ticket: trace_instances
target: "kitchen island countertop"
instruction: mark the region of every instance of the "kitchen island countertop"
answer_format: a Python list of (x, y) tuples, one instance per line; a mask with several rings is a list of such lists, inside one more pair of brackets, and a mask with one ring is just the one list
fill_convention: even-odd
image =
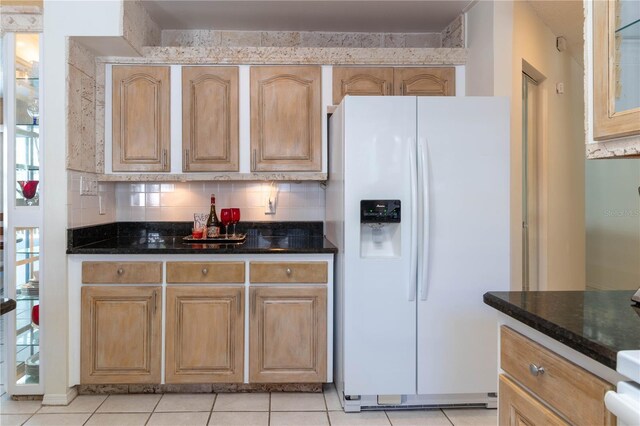
[(631, 300), (634, 290), (624, 291), (550, 291), (528, 292), (487, 292), (483, 299), (486, 304), (610, 368), (616, 369), (618, 351), (640, 349), (640, 308), (636, 307)]
[(238, 224), (237, 233), (247, 233), (247, 239), (241, 244), (188, 243), (183, 240), (184, 235), (190, 235), (191, 222), (179, 222), (175, 223), (163, 222), (148, 223), (140, 222), (119, 222), (109, 224), (68, 230), (68, 239), (67, 254), (221, 254), (272, 254), (276, 253), (293, 254), (337, 253), (337, 248), (322, 235), (322, 222), (256, 222)]

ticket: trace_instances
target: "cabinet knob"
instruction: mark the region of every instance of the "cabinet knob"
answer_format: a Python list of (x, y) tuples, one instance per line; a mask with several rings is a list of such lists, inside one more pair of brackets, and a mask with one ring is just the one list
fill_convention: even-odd
[(286, 268), (286, 271), (285, 271), (288, 276), (290, 276), (292, 272), (293, 271), (289, 268)]
[(124, 272), (125, 271), (121, 268), (118, 268), (120, 269), (116, 269), (118, 270), (116, 271), (118, 275), (122, 275)]
[(544, 367), (540, 366), (538, 366), (532, 363), (532, 364), (529, 365), (529, 369), (530, 373), (534, 376), (538, 376), (543, 374), (546, 372), (545, 371)]
[(207, 268), (203, 268), (202, 270), (202, 274), (205, 275), (207, 275), (208, 271), (208, 270)]

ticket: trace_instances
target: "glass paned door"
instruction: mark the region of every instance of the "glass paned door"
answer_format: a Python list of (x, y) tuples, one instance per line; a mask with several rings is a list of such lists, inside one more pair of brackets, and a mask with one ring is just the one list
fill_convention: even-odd
[(16, 228), (15, 236), (16, 248), (15, 271), (16, 291), (16, 379), (18, 384), (33, 384), (39, 382), (39, 253), (40, 237), (39, 228)]
[(16, 34), (15, 77), (15, 95), (16, 99), (15, 106), (16, 131), (15, 136), (16, 195), (16, 206), (33, 205), (38, 205), (39, 201), (38, 191), (39, 181), (39, 114), (39, 34)]
[(46, 325), (39, 320), (43, 285), (39, 273), (43, 260), (40, 245), (42, 234), (42, 174), (43, 159), (41, 153), (42, 134), (40, 128), (43, 117), (40, 102), (42, 91), (40, 76), (40, 63), (42, 42), (40, 34), (18, 33), (5, 33), (3, 47), (3, 68), (4, 142), (3, 146), (4, 164), (4, 229), (5, 243), (4, 262), (5, 296), (16, 300), (16, 310), (5, 315), (6, 371), (6, 391), (12, 395), (34, 395), (43, 394), (40, 346)]

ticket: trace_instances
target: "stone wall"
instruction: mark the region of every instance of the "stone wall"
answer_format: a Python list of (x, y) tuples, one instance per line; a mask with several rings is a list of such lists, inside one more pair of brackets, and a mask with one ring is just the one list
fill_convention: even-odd
[(42, 32), (43, 25), (42, 12), (42, 5), (30, 4), (35, 2), (22, 4), (18, 4), (14, 2), (4, 2), (0, 7), (0, 36), (6, 32)]
[[(322, 48), (334, 47), (353, 48), (423, 48), (464, 47), (463, 31), (459, 30), (461, 19), (457, 19), (448, 28), (448, 33), (371, 33), (275, 31), (226, 31), (204, 30), (163, 30), (161, 36), (161, 45), (165, 47), (299, 47)], [(445, 34), (448, 46), (443, 46), (443, 35)]]
[(135, 50), (140, 53), (143, 46), (159, 46), (161, 38), (161, 31), (159, 26), (151, 18), (139, 0), (132, 1), (128, 0), (123, 2), (123, 14), (122, 18), (123, 26), (123, 36)]
[(68, 141), (67, 156), (67, 168), (72, 170), (96, 173), (96, 84), (96, 72), (95, 57), (93, 53), (70, 36), (68, 47), (68, 68), (67, 79), (68, 101), (67, 128)]

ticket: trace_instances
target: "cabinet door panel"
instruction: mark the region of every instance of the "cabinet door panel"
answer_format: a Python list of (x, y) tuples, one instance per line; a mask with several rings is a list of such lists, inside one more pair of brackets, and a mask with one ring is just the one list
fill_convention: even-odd
[(406, 67), (408, 68), (394, 68), (394, 94), (404, 96), (455, 96), (455, 68), (451, 67), (443, 68), (434, 67), (420, 68)]
[(166, 262), (167, 279), (167, 283), (245, 283), (245, 266), (244, 262), (223, 262), (219, 261), (211, 262)]
[(327, 295), (326, 288), (312, 287), (301, 288), (251, 287), (250, 292), (252, 310), (250, 317), (250, 382), (276, 383), (287, 382), (323, 382), (326, 378), (326, 311)]
[(321, 131), (321, 69), (316, 66), (262, 66), (251, 68), (251, 129), (252, 171), (320, 171), (322, 142)]
[(393, 85), (394, 69), (381, 67), (333, 67), (333, 104), (338, 105), (345, 95), (374, 96), (393, 95)]
[[(500, 338), (501, 344), (501, 351), (500, 360), (501, 368), (520, 383), (538, 396), (575, 424), (588, 424), (611, 425), (615, 423), (612, 415), (605, 407), (603, 402), (605, 393), (613, 389), (612, 385), (535, 342), (507, 327), (502, 325)], [(544, 367), (544, 374), (534, 375), (529, 372), (532, 365)]]
[(498, 424), (506, 426), (559, 426), (568, 424), (557, 415), (541, 403), (526, 391), (505, 376), (500, 374), (499, 387), (499, 410), (498, 414), (499, 418)]
[(165, 66), (113, 66), (112, 71), (113, 92), (112, 121), (113, 171), (169, 171), (169, 151), (170, 135), (169, 131), (170, 81), (170, 68)]
[(84, 261), (82, 264), (82, 284), (162, 284), (162, 262), (131, 262), (127, 261), (123, 262), (103, 261)]
[(327, 283), (328, 279), (328, 273), (327, 262), (264, 262), (250, 261), (250, 283)]
[(81, 383), (87, 384), (96, 383), (102, 384), (121, 383), (160, 383), (161, 317), (160, 309), (161, 303), (161, 287), (82, 287), (81, 363)]
[(167, 383), (180, 383), (243, 382), (244, 338), (244, 287), (197, 287), (167, 287), (167, 315), (166, 326), (167, 338), (165, 375)]
[(239, 114), (238, 103), (238, 67), (184, 67), (182, 71), (183, 99), (183, 171), (238, 171), (238, 118)]

